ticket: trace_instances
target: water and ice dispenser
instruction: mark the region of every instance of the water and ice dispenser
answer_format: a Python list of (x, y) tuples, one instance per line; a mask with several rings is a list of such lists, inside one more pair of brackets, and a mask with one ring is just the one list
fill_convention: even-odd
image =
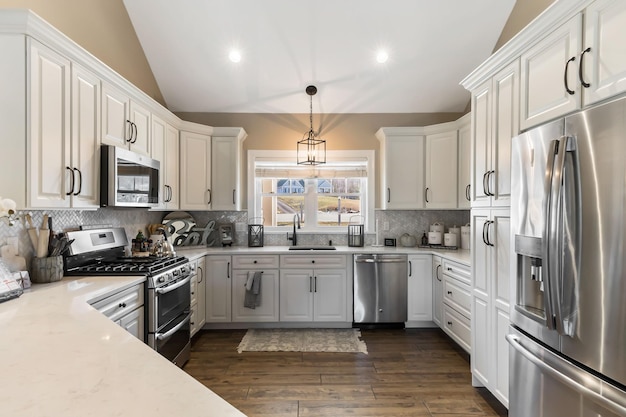
[(516, 285), (517, 287), (515, 305), (516, 310), (529, 317), (539, 322), (546, 322), (546, 314), (544, 304), (544, 288), (542, 258), (542, 242), (541, 238), (528, 236), (516, 235), (515, 240), (516, 264)]

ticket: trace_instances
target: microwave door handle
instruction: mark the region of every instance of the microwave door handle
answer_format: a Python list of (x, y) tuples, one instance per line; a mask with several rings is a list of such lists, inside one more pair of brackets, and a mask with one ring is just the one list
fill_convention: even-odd
[[(556, 329), (554, 313), (553, 294), (553, 249), (554, 238), (553, 225), (553, 212), (555, 199), (553, 193), (553, 186), (555, 162), (557, 155), (559, 140), (554, 140), (550, 142), (547, 158), (547, 164), (544, 182), (545, 194), (542, 209), (543, 213), (544, 225), (542, 236), (542, 259), (545, 297), (544, 298), (544, 304), (546, 316), (546, 326), (551, 330)], [(556, 252), (554, 256), (558, 256)]]
[(168, 331), (165, 333), (157, 333), (155, 334), (155, 338), (160, 341), (167, 339), (183, 327), (186, 323), (190, 321), (191, 317), (191, 313), (189, 313), (182, 321), (173, 328)]
[(165, 287), (166, 288), (157, 288), (156, 287), (155, 292), (160, 295), (168, 293), (175, 290), (188, 283), (191, 279), (191, 275), (189, 275), (189, 276), (173, 285)]

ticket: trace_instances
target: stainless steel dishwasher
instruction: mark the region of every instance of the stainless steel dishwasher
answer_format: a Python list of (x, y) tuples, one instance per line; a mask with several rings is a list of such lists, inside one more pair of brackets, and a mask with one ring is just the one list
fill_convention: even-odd
[(355, 254), (354, 259), (354, 323), (399, 323), (407, 321), (407, 256), (394, 254)]

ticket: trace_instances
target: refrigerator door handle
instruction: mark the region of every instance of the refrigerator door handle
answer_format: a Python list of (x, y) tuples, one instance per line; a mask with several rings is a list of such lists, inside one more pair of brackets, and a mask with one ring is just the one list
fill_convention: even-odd
[(540, 369), (542, 373), (551, 377), (558, 381), (567, 387), (577, 392), (583, 396), (590, 399), (602, 407), (618, 415), (626, 415), (626, 408), (622, 405), (617, 403), (582, 384), (545, 363), (542, 359), (538, 357), (525, 347), (518, 336), (513, 334), (506, 334), (506, 339), (515, 351), (531, 362)]

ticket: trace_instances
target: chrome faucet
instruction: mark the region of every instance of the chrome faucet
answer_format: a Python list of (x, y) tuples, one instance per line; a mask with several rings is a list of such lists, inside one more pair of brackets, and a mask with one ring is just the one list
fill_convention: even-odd
[(300, 218), (298, 214), (296, 213), (293, 218), (293, 230), (292, 237), (289, 237), (289, 235), (287, 232), (287, 239), (292, 241), (293, 246), (297, 246), (297, 239), (296, 224), (298, 229), (302, 228), (301, 227)]

